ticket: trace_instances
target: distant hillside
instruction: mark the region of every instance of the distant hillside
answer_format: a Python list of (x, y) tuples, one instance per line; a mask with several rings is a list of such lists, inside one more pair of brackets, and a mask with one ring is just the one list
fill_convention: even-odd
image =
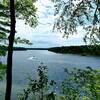
[(70, 54), (74, 54), (87, 55), (93, 55), (100, 56), (100, 45), (98, 46), (93, 45), (89, 46), (91, 45), (87, 46), (86, 45), (84, 46), (68, 46), (56, 47), (50, 48), (47, 50), (57, 53)]

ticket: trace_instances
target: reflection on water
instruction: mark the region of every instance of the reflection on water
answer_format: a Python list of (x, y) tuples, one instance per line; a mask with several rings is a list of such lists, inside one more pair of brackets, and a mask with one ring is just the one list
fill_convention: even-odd
[[(31, 51), (14, 51), (13, 60), (13, 91), (12, 100), (17, 100), (16, 97), (17, 92), (23, 88), (28, 82), (27, 80), (28, 76), (32, 75), (35, 79), (37, 76), (37, 71), (36, 73), (37, 68), (42, 61), (45, 65), (47, 65), (49, 70), (48, 75), (49, 75), (49, 79), (53, 79), (58, 81), (56, 82), (61, 82), (64, 78), (64, 68), (66, 68), (66, 67), (70, 69), (74, 67), (83, 68), (87, 66), (89, 66), (96, 69), (100, 69), (100, 57), (86, 56), (74, 55), (68, 54), (64, 55), (66, 54), (58, 54), (51, 52), (50, 52), (46, 50), (35, 50)], [(1, 83), (0, 86), (0, 92), (1, 90), (0, 98), (2, 98), (2, 96), (4, 92), (3, 93), (5, 86), (5, 85)]]

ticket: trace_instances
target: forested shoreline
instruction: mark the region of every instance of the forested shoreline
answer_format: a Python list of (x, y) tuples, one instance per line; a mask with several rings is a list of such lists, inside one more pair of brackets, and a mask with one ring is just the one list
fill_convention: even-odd
[(88, 55), (93, 55), (100, 56), (100, 45), (90, 45), (86, 46), (88, 45), (84, 45), (82, 46), (68, 46), (56, 47), (50, 48), (47, 50), (57, 53), (70, 54), (76, 54), (85, 55), (83, 56)]
[[(57, 53), (68, 54), (74, 54), (85, 55), (83, 56), (87, 55), (91, 55), (100, 56), (100, 45), (87, 45), (89, 46), (85, 45), (81, 45), (83, 46), (66, 46), (58, 47), (44, 48), (32, 48), (18, 47), (13, 47), (13, 50), (16, 51), (32, 50), (46, 50)], [(2, 46), (2, 48), (0, 45), (0, 47), (3, 53), (3, 51), (8, 49), (7, 48), (6, 46)]]

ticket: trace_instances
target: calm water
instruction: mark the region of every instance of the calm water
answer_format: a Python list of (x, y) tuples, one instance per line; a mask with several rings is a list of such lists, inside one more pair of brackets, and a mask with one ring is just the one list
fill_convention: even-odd
[[(86, 68), (84, 67), (89, 66), (95, 69), (100, 69), (100, 57), (90, 56), (70, 55), (72, 54), (59, 54), (47, 51), (48, 50), (35, 50), (31, 51), (14, 51), (13, 60), (13, 89), (12, 100), (17, 100), (17, 96), (15, 95), (19, 92), (17, 91), (21, 91), (24, 86), (28, 83), (28, 77), (31, 76), (34, 78), (38, 77), (37, 76), (37, 71), (36, 73), (37, 68), (40, 64), (42, 62), (45, 64), (43, 65), (47, 65), (49, 70), (48, 75), (49, 75), (49, 79), (52, 79), (57, 80), (58, 84), (59, 83), (63, 80), (65, 75), (64, 70), (64, 68), (68, 68), (70, 69), (74, 67), (81, 68)], [(0, 100), (4, 100), (3, 96), (5, 88), (5, 82), (4, 80), (1, 84), (0, 82)], [(5, 61), (5, 59), (2, 60)], [(56, 89), (57, 91), (57, 86)], [(33, 60), (32, 58), (33, 56)]]

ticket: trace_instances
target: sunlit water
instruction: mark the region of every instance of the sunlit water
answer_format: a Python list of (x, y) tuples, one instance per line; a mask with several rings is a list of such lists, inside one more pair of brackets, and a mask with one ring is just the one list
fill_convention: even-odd
[[(90, 56), (84, 56), (68, 54), (59, 54), (47, 51), (48, 50), (35, 50), (31, 51), (14, 51), (13, 58), (13, 87), (12, 100), (18, 100), (17, 97), (17, 93), (23, 89), (26, 85), (28, 82), (28, 77), (33, 76), (31, 77), (35, 78), (37, 77), (37, 73), (36, 71), (41, 62), (43, 62), (45, 66), (46, 64), (48, 68), (48, 75), (50, 80), (53, 79), (57, 81), (59, 84), (62, 80), (63, 82), (64, 76), (65, 78), (64, 68), (68, 68), (70, 69), (74, 67), (80, 68), (84, 68), (88, 66), (89, 66), (95, 69), (100, 69), (100, 57)], [(0, 100), (4, 100), (5, 81), (4, 81), (0, 83)], [(56, 92), (57, 91), (57, 87), (55, 87)], [(5, 61), (5, 59), (2, 60)]]

